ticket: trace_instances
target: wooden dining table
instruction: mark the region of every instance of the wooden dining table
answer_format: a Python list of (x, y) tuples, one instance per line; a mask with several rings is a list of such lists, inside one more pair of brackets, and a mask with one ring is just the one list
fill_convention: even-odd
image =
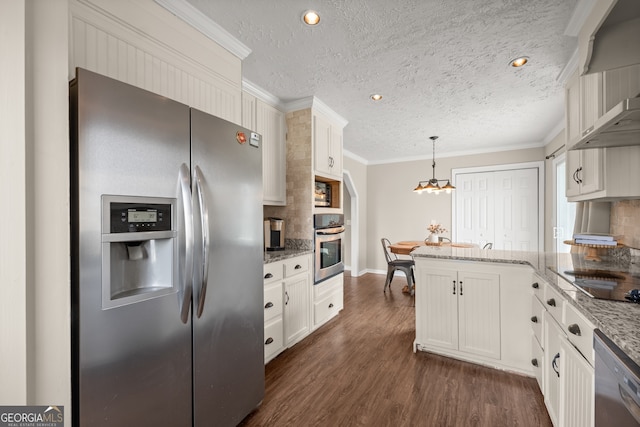
[[(389, 246), (391, 252), (400, 255), (409, 255), (414, 248), (427, 245), (423, 239), (418, 241), (401, 241), (394, 243)], [(471, 248), (478, 247), (477, 245), (466, 243), (446, 242), (442, 242), (433, 246), (448, 246), (462, 248)]]

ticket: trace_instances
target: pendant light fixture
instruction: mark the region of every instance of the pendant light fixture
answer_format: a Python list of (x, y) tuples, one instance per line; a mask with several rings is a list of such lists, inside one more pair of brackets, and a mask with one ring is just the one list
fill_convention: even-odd
[[(439, 136), (431, 136), (430, 139), (432, 140), (433, 148), (432, 176), (432, 178), (428, 180), (423, 181), (419, 181), (418, 186), (412, 191), (419, 193), (419, 194), (423, 192), (438, 194), (444, 190), (448, 195), (456, 188), (451, 184), (449, 179), (435, 179), (435, 169), (436, 165), (435, 158), (435, 143)], [(446, 181), (445, 185), (441, 187), (438, 182), (444, 182)]]

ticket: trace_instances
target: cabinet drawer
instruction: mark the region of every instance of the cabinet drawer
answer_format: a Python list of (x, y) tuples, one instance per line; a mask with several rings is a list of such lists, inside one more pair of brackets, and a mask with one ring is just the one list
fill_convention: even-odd
[(343, 286), (343, 276), (344, 275), (340, 274), (325, 281), (313, 286), (314, 302), (332, 293), (342, 290)]
[(541, 391), (543, 389), (543, 375), (544, 353), (539, 341), (538, 341), (535, 336), (532, 336), (532, 357), (531, 362), (533, 370), (534, 375), (538, 383)]
[(564, 329), (569, 341), (576, 347), (592, 366), (594, 365), (593, 334), (594, 326), (576, 310), (577, 309), (565, 301), (565, 321), (563, 325)]
[(283, 301), (282, 282), (277, 282), (269, 285), (265, 285), (264, 294), (264, 319), (265, 323), (270, 320), (279, 315), (282, 315), (283, 311)]
[(264, 271), (264, 280), (265, 284), (268, 283), (283, 279), (283, 262), (274, 262), (272, 263), (264, 264), (263, 273)]
[(318, 325), (326, 321), (336, 315), (343, 307), (343, 291), (338, 291), (315, 303), (314, 306), (314, 325)]
[(543, 303), (545, 308), (558, 324), (562, 324), (562, 314), (564, 298), (556, 291), (549, 285), (544, 285), (544, 292)]
[(284, 343), (283, 321), (282, 318), (278, 318), (278, 319), (265, 325), (264, 332), (264, 351), (265, 361), (267, 361), (276, 354), (283, 349)]
[(309, 256), (302, 256), (293, 258), (284, 261), (284, 277), (289, 277), (305, 272), (309, 271)]
[(531, 288), (535, 297), (541, 301), (543, 301), (544, 296), (543, 294), (544, 292), (545, 282), (542, 278), (535, 274), (532, 277), (532, 279)]
[(540, 344), (543, 342), (543, 338), (542, 334), (543, 332), (542, 323), (543, 319), (543, 315), (545, 308), (541, 302), (536, 297), (532, 297), (531, 324), (534, 335)]

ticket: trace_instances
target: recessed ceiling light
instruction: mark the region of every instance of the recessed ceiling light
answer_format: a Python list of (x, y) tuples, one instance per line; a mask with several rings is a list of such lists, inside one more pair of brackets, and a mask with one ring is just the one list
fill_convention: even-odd
[(530, 59), (526, 56), (522, 56), (514, 59), (510, 61), (509, 65), (512, 67), (517, 68), (524, 66), (528, 61)]
[(374, 94), (370, 95), (370, 98), (374, 101), (378, 101), (382, 99), (382, 95), (378, 94)]
[(312, 26), (316, 25), (320, 22), (320, 18), (319, 14), (315, 11), (311, 10), (308, 10), (302, 15), (302, 19), (305, 24)]

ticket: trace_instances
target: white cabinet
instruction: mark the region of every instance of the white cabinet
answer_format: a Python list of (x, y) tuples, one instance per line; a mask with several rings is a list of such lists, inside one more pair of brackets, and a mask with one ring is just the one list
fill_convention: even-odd
[[(542, 335), (541, 347), (532, 346), (532, 359), (543, 361), (541, 368), (544, 401), (554, 426), (590, 427), (594, 425), (594, 371), (593, 334), (594, 326), (578, 312), (561, 293), (535, 275), (534, 277), (534, 294), (532, 299), (532, 327), (534, 336)], [(542, 317), (542, 331), (538, 322), (533, 322), (534, 317), (538, 320)], [(534, 339), (534, 344), (538, 341)]]
[(528, 295), (527, 286), (531, 267), (490, 263), (464, 263), (448, 260), (436, 260), (416, 256), (416, 332), (415, 349), (433, 352), (485, 365), (533, 375), (533, 368), (531, 364), (531, 340), (528, 326), (531, 301), (523, 295)]
[(640, 198), (640, 188), (637, 184), (640, 179), (640, 170), (637, 166), (640, 162), (640, 146), (629, 146), (627, 147), (597, 148), (582, 150), (572, 150), (567, 152), (567, 159), (566, 196), (570, 202), (589, 200), (608, 201), (612, 200)]
[(341, 181), (342, 179), (342, 161), (343, 129), (341, 125), (333, 122), (325, 116), (315, 111), (312, 112), (313, 127), (314, 165), (315, 174), (326, 178), (330, 178)]
[(309, 273), (310, 269), (310, 256), (303, 256), (290, 259), (284, 261), (285, 276), (284, 283), (284, 326), (285, 344), (287, 347), (292, 345), (299, 341), (310, 333), (310, 294), (311, 278)]
[(311, 285), (310, 254), (270, 263), (264, 265), (264, 310), (265, 364), (285, 349), (300, 341), (310, 333), (310, 289)]
[(242, 106), (242, 125), (261, 134), (262, 138), (263, 170), (263, 205), (286, 205), (286, 164), (285, 117), (284, 113), (252, 95), (243, 91)]
[(314, 330), (321, 326), (337, 315), (343, 308), (344, 280), (344, 276), (342, 273), (313, 286), (313, 328)]

